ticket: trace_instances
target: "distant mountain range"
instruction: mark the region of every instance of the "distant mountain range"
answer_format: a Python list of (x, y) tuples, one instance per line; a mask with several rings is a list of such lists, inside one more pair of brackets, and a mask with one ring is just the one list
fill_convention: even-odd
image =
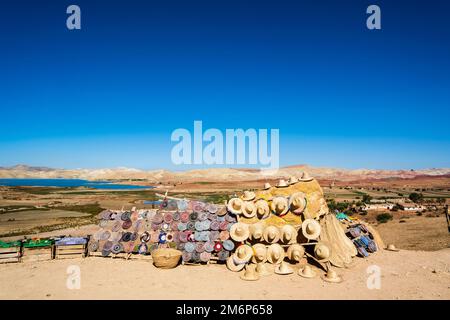
[(410, 179), (423, 176), (427, 177), (444, 176), (450, 175), (450, 168), (414, 170), (389, 170), (357, 169), (355, 170), (345, 169), (314, 167), (307, 165), (299, 165), (280, 168), (277, 172), (269, 176), (256, 169), (243, 169), (217, 168), (193, 170), (178, 172), (174, 172), (166, 170), (158, 170), (146, 171), (130, 168), (94, 169), (55, 169), (44, 167), (33, 167), (25, 165), (18, 165), (11, 167), (0, 167), (0, 178), (44, 178), (48, 179), (55, 178), (94, 180), (111, 180), (140, 179), (145, 180), (151, 183), (168, 182), (172, 183), (201, 181), (216, 182), (241, 181), (251, 181), (269, 179), (276, 179), (282, 177), (288, 177), (292, 175), (298, 176), (304, 171), (308, 172), (313, 177), (324, 180), (350, 181), (397, 178), (406, 179)]

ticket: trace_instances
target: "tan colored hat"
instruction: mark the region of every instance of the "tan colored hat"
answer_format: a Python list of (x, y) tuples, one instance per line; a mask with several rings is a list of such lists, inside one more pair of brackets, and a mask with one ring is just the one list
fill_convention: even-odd
[(236, 215), (238, 215), (242, 213), (242, 211), (244, 203), (240, 198), (233, 198), (231, 199), (230, 199), (227, 205), (227, 207), (228, 211)]
[(270, 266), (269, 268), (270, 264), (264, 263), (257, 263), (256, 266), (256, 272), (261, 276), (269, 276), (273, 274), (273, 271), (271, 267)]
[(298, 271), (298, 273), (301, 277), (308, 278), (312, 278), (316, 277), (317, 274), (316, 271), (313, 270), (310, 265), (306, 264), (302, 269), (301, 267)]
[(230, 230), (230, 236), (234, 241), (241, 242), (246, 240), (249, 236), (249, 228), (247, 224), (240, 222), (236, 222), (238, 223), (233, 224)]
[(244, 191), (244, 193), (241, 198), (242, 198), (242, 200), (246, 201), (250, 201), (254, 199), (256, 195), (255, 194), (254, 192), (250, 191)]
[(338, 283), (342, 282), (342, 278), (338, 275), (334, 269), (329, 269), (325, 276), (324, 274), (321, 278), (325, 281), (334, 283)]
[(251, 246), (247, 245), (243, 244), (245, 245), (240, 245), (233, 254), (232, 256), (235, 263), (236, 264), (240, 264), (249, 262), (253, 255), (253, 250)]
[(315, 220), (311, 219), (306, 219), (302, 224), (302, 233), (306, 238), (310, 240), (314, 240), (318, 238), (320, 234), (321, 230), (320, 224)]
[(285, 180), (284, 179), (280, 179), (277, 185), (275, 186), (278, 188), (282, 188), (287, 187), (289, 186)]
[(397, 251), (401, 251), (400, 250), (396, 248), (394, 244), (388, 244), (388, 245), (385, 250), (399, 252)]
[(290, 176), (288, 180), (288, 184), (290, 185), (295, 184), (299, 182), (298, 178), (294, 176)]
[(274, 212), (276, 215), (281, 216), (285, 214), (286, 214), (289, 209), (287, 198), (278, 196), (273, 199), (270, 206), (273, 213)]
[(259, 222), (249, 225), (249, 238), (252, 240), (258, 240), (262, 239), (264, 231), (264, 225), (260, 222)]
[(281, 263), (284, 259), (285, 255), (284, 249), (278, 244), (273, 244), (269, 246), (267, 250), (267, 261), (273, 264), (277, 264)]
[(308, 182), (306, 181), (311, 181), (313, 180), (312, 176), (311, 178), (307, 172), (303, 172), (303, 173), (299, 180), (301, 181)]
[(285, 275), (292, 274), (294, 271), (289, 265), (287, 262), (283, 261), (280, 264), (275, 267), (275, 272), (276, 274)]
[(295, 228), (291, 225), (290, 224), (286, 224), (282, 227), (281, 228), (281, 234), (280, 239), (283, 244), (292, 244), (297, 242), (297, 232)]
[(260, 199), (258, 200), (257, 200), (255, 204), (256, 208), (256, 212), (259, 219), (265, 219), (269, 217), (270, 215), (270, 209), (268, 204), (266, 200)]
[(267, 261), (267, 249), (265, 245), (260, 243), (258, 243), (252, 246), (253, 252), (252, 262), (257, 263), (263, 263)]
[(257, 211), (256, 207), (254, 203), (249, 201), (245, 201), (242, 210), (242, 215), (247, 218), (251, 218), (255, 216)]
[(305, 251), (304, 247), (302, 245), (298, 244), (293, 244), (288, 248), (287, 253), (288, 258), (292, 261), (300, 262), (304, 255)]
[(270, 225), (271, 226), (266, 226), (263, 233), (263, 239), (268, 243), (275, 243), (279, 241), (280, 236), (280, 232), (278, 228), (276, 226)]
[(219, 216), (225, 216), (227, 214), (228, 210), (227, 211), (227, 206), (223, 206), (219, 208), (216, 214)]
[(229, 270), (233, 272), (237, 272), (242, 270), (245, 267), (246, 263), (236, 264), (234, 261), (233, 256), (229, 256), (226, 261), (226, 265)]
[(328, 261), (331, 256), (331, 246), (327, 243), (323, 241), (321, 241), (315, 245), (314, 250), (314, 254), (318, 261), (319, 260), (320, 262), (324, 262)]
[(302, 192), (297, 192), (292, 194), (289, 198), (289, 207), (292, 213), (299, 215), (300, 214), (305, 210), (307, 203), (306, 199), (306, 195)]
[(241, 273), (240, 278), (240, 279), (248, 281), (254, 281), (259, 280), (259, 275), (256, 271), (256, 266), (254, 265), (247, 265), (244, 272)]
[(270, 183), (266, 182), (264, 185), (264, 186), (263, 190), (267, 190), (271, 188), (272, 187)]

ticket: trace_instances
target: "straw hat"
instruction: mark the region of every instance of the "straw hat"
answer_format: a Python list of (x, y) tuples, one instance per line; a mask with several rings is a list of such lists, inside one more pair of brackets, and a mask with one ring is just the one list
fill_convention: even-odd
[(331, 246), (327, 243), (323, 241), (317, 243), (314, 248), (314, 252), (315, 256), (320, 262), (324, 262), (328, 261), (331, 256)]
[(256, 208), (256, 211), (258, 218), (263, 219), (265, 219), (269, 217), (270, 213), (270, 209), (268, 204), (267, 201), (266, 201), (262, 199), (258, 199), (255, 204)]
[(329, 269), (326, 275), (322, 275), (321, 278), (325, 281), (334, 283), (338, 283), (342, 282), (342, 278), (338, 275), (334, 269)]
[(284, 259), (285, 255), (284, 249), (278, 244), (271, 244), (267, 250), (267, 261), (273, 264), (277, 264), (281, 263)]
[(241, 197), (242, 200), (246, 201), (250, 201), (254, 199), (256, 195), (255, 194), (254, 192), (250, 191), (244, 191), (244, 193)]
[(240, 279), (248, 281), (252, 281), (259, 280), (259, 275), (256, 271), (256, 267), (253, 265), (247, 265), (244, 272), (240, 275)]
[(264, 185), (264, 186), (263, 190), (267, 190), (271, 188), (272, 187), (270, 183), (266, 182)]
[(255, 216), (256, 216), (256, 207), (254, 203), (249, 201), (245, 201), (242, 210), (242, 215), (247, 218), (251, 218)]
[(281, 233), (280, 240), (285, 244), (291, 244), (296, 243), (297, 236), (297, 232), (295, 228), (291, 225), (289, 224), (285, 224), (281, 229)]
[(275, 226), (267, 226), (264, 230), (263, 235), (263, 239), (268, 243), (275, 243), (279, 241), (280, 235), (279, 229)]
[(253, 250), (251, 246), (247, 245), (241, 245), (238, 247), (237, 248), (232, 256), (235, 263), (236, 264), (240, 264), (249, 262), (253, 255)]
[(261, 276), (269, 276), (273, 274), (273, 270), (269, 267), (270, 265), (266, 263), (257, 263), (256, 266), (256, 272)]
[(303, 172), (302, 175), (299, 180), (301, 181), (308, 182), (306, 181), (311, 181), (313, 180), (312, 176), (311, 178), (307, 172)]
[(400, 250), (396, 248), (394, 244), (388, 244), (388, 245), (385, 249), (385, 250), (399, 252), (397, 251), (401, 251)]
[(271, 203), (271, 209), (276, 215), (281, 216), (285, 214), (286, 214), (289, 209), (287, 198), (278, 196), (273, 199)]
[(305, 209), (307, 204), (306, 199), (306, 195), (302, 192), (297, 192), (292, 194), (289, 198), (289, 205), (291, 212), (298, 215), (302, 213)]
[(242, 200), (239, 198), (233, 198), (229, 200), (227, 206), (228, 211), (236, 215), (238, 215), (242, 213), (242, 211), (244, 204), (243, 200)]
[(239, 262), (236, 261), (235, 256), (234, 254), (233, 254), (226, 259), (226, 265), (229, 270), (233, 272), (237, 272), (242, 270), (245, 266), (247, 262), (243, 261)]
[(256, 222), (258, 223), (251, 224), (249, 227), (249, 233), (250, 231), (249, 238), (252, 240), (258, 240), (262, 238), (263, 237), (264, 229), (264, 225), (260, 222)]
[(257, 263), (263, 263), (267, 261), (267, 249), (265, 245), (260, 243), (259, 243), (252, 246), (253, 252), (252, 262)]
[(227, 214), (228, 213), (227, 206), (223, 206), (217, 211), (216, 215), (217, 213), (217, 216), (223, 216)]
[(239, 222), (234, 224), (233, 224), (230, 231), (230, 235), (232, 239), (238, 242), (241, 242), (246, 240), (249, 236), (249, 229), (248, 225), (244, 223)]
[(301, 262), (299, 261), (303, 258), (305, 251), (305, 250), (303, 246), (299, 244), (294, 244), (288, 247), (287, 254), (288, 258), (292, 261)]
[(288, 184), (290, 185), (295, 184), (299, 182), (298, 178), (294, 176), (290, 176), (288, 180)]
[(277, 185), (275, 186), (278, 188), (282, 188), (287, 187), (289, 186), (284, 179), (280, 179)]
[(285, 275), (292, 274), (294, 271), (289, 265), (287, 262), (283, 261), (280, 264), (275, 267), (275, 272), (276, 274)]
[(316, 239), (319, 237), (321, 230), (320, 224), (315, 220), (311, 219), (306, 219), (302, 224), (302, 233), (307, 239), (312, 240)]
[(308, 278), (312, 278), (316, 277), (317, 273), (312, 269), (310, 265), (306, 264), (302, 269), (301, 267), (298, 271), (298, 273), (301, 277)]

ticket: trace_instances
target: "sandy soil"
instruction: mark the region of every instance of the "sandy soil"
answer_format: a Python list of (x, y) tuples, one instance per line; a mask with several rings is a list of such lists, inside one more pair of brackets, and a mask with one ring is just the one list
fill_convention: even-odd
[[(306, 280), (295, 273), (287, 276), (274, 275), (252, 282), (239, 280), (239, 274), (228, 271), (224, 265), (194, 266), (182, 266), (169, 270), (156, 269), (150, 261), (136, 261), (96, 257), (77, 259), (0, 265), (0, 299), (264, 299), (446, 299), (450, 299), (450, 249), (433, 252), (409, 251), (392, 252), (386, 251), (377, 253), (366, 259), (357, 258), (353, 269), (338, 270), (345, 280), (341, 283), (327, 283), (318, 278)], [(365, 270), (371, 265), (378, 265), (381, 269), (381, 288), (369, 290), (366, 284), (368, 275)], [(69, 290), (65, 284), (68, 278), (67, 269), (69, 265), (78, 265), (81, 271), (81, 288)]]

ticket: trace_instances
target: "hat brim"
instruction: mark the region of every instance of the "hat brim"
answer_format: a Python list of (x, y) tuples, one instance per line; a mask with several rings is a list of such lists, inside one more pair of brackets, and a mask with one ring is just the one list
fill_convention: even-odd
[(299, 276), (300, 276), (304, 278), (310, 278), (308, 279), (314, 278), (318, 275), (317, 274), (313, 269), (309, 274), (304, 273), (304, 268), (301, 269), (300, 268), (298, 272)]
[(226, 261), (226, 265), (229, 270), (233, 272), (238, 272), (244, 269), (245, 265), (246, 264), (241, 264), (237, 265), (235, 264), (232, 256), (229, 256)]

